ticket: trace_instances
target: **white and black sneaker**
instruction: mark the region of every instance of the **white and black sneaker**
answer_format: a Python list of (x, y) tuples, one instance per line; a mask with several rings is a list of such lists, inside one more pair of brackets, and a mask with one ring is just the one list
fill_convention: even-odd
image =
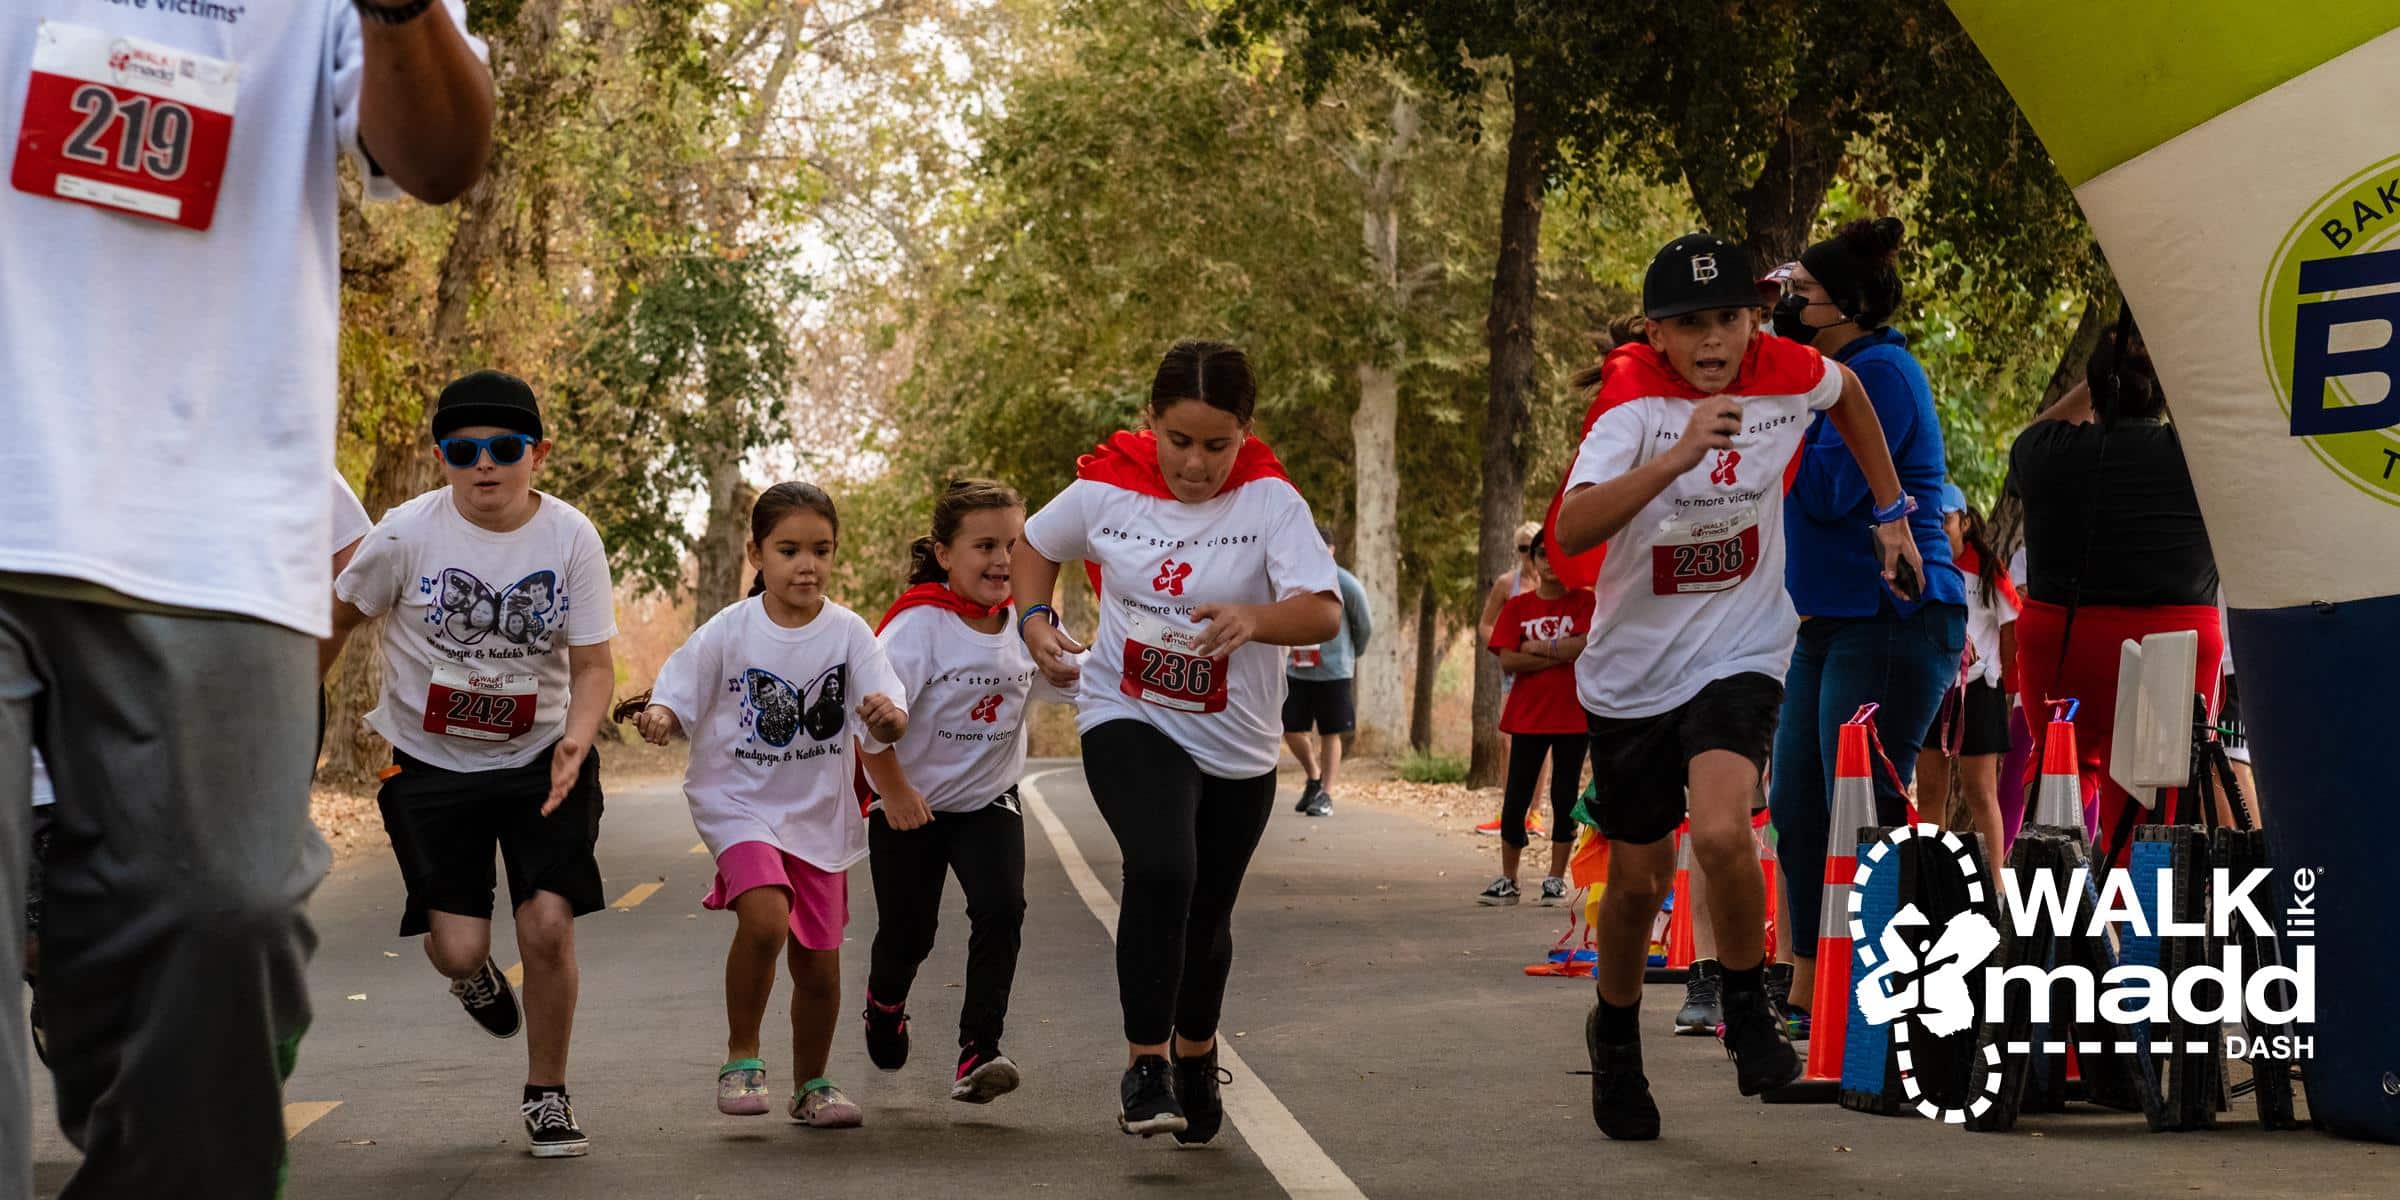
[(1544, 906), (1558, 906), (1567, 900), (1568, 893), (1565, 878), (1558, 876), (1550, 876), (1545, 878), (1541, 886), (1539, 903)]
[(1126, 1134), (1137, 1134), (1146, 1138), (1161, 1133), (1181, 1133), (1187, 1129), (1188, 1122), (1173, 1088), (1171, 1066), (1163, 1055), (1142, 1055), (1126, 1071), (1121, 1081), (1119, 1126)]
[(1312, 817), (1320, 817), (1329, 816), (1333, 810), (1333, 798), (1328, 790), (1320, 788), (1302, 810), (1303, 814)]
[(1477, 896), (1478, 903), (1487, 906), (1514, 906), (1522, 900), (1522, 892), (1514, 881), (1504, 876), (1499, 876)]
[(536, 1158), (577, 1157), (587, 1154), (590, 1142), (576, 1122), (569, 1097), (563, 1089), (538, 1089), (529, 1087), (521, 1109), (527, 1134), (529, 1153)]
[(1321, 781), (1314, 779), (1305, 780), (1304, 788), (1295, 805), (1293, 812), (1307, 816), (1313, 802), (1322, 790)]
[(522, 1022), (520, 1006), (512, 987), (489, 956), (476, 974), (450, 982), (450, 992), (480, 1027), (496, 1038), (511, 1038), (519, 1032)]

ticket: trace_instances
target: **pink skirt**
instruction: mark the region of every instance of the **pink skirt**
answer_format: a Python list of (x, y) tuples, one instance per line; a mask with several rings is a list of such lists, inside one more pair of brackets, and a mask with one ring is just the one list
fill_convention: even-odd
[(734, 844), (718, 857), (715, 883), (702, 902), (705, 909), (720, 910), (730, 908), (737, 897), (755, 888), (773, 887), (785, 890), (790, 905), (789, 930), (800, 945), (812, 951), (837, 950), (842, 944), (848, 918), (846, 874), (827, 872), (768, 843), (751, 841)]

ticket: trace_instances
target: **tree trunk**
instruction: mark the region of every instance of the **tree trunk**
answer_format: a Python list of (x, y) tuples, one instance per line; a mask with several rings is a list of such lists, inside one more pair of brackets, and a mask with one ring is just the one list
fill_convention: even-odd
[(695, 550), (694, 623), (702, 623), (747, 593), (744, 547), (748, 539), (749, 508), (755, 503), (755, 490), (742, 481), (738, 454), (712, 463), (710, 471), (711, 506), (703, 535)]
[(1416, 617), (1415, 673), (1410, 726), (1410, 745), (1415, 751), (1424, 752), (1431, 750), (1433, 736), (1433, 705), (1439, 669), (1437, 626), (1438, 610), (1434, 585), (1429, 577), (1421, 587)]
[[(1397, 429), (1399, 369), (1406, 352), (1405, 342), (1395, 335), (1377, 348), (1375, 360), (1358, 364), (1359, 400), (1351, 422), (1355, 513), (1351, 561), (1371, 613), (1392, 633), (1372, 640), (1358, 659), (1355, 683), (1359, 732), (1366, 748), (1395, 745), (1402, 726), (1401, 648), (1396, 635), (1399, 626)], [(1418, 111), (1405, 91), (1395, 85), (1388, 125), (1373, 172), (1367, 176), (1362, 217), (1362, 238), (1377, 291), (1396, 312), (1408, 302), (1401, 285), (1400, 238), (1404, 163), (1419, 129)]]
[[(1553, 148), (1537, 99), (1520, 91), (1512, 99), (1513, 112), (1500, 225), (1500, 244), (1487, 321), (1490, 356), (1488, 374), (1489, 391), (1483, 447), (1477, 595), (1484, 594), (1513, 561), (1513, 534), (1523, 515), (1524, 432), (1527, 426), (1536, 363), (1533, 324), (1537, 285), (1537, 259), (1546, 170)], [(1497, 726), (1500, 707), (1500, 674), (1495, 657), (1477, 654), (1473, 706), (1473, 746), (1467, 783), (1474, 787), (1498, 786), (1504, 766), (1504, 748)]]
[(1807, 244), (1811, 228), (1847, 150), (1821, 107), (1799, 97), (1785, 117), (1785, 136), (1775, 142), (1757, 179), (1741, 197), (1745, 230), (1742, 240), (1762, 272), (1796, 259)]

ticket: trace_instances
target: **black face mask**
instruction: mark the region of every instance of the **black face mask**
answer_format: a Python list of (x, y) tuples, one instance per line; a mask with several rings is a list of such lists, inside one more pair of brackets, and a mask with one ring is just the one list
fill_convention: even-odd
[(1805, 345), (1812, 343), (1815, 335), (1825, 327), (1813, 326), (1805, 321), (1802, 314), (1811, 303), (1808, 298), (1798, 293), (1791, 293), (1782, 297), (1771, 311), (1770, 328), (1775, 334)]

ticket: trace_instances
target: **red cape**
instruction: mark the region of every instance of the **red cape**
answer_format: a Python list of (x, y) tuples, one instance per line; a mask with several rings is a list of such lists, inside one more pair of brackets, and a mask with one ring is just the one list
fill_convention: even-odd
[[(1093, 452), (1078, 458), (1077, 479), (1089, 480), (1160, 499), (1177, 500), (1158, 465), (1157, 439), (1153, 431), (1118, 431), (1097, 445)], [(1252, 482), (1270, 478), (1291, 481), (1276, 455), (1262, 439), (1252, 435), (1244, 440), (1232, 469), (1218, 494), (1224, 494)], [(1101, 588), (1098, 566), (1087, 561), (1086, 568), (1096, 594)]]
[[(1650, 397), (1695, 400), (1710, 395), (1692, 386), (1650, 345), (1637, 342), (1617, 347), (1604, 358), (1602, 382), (1580, 425), (1578, 445), (1604, 413), (1627, 402)], [(1799, 395), (1815, 388), (1828, 368), (1826, 359), (1814, 349), (1763, 331), (1754, 337), (1732, 384), (1719, 393), (1736, 396)], [(1562, 556), (1553, 550), (1548, 557), (1553, 570), (1568, 588), (1593, 588), (1608, 546), (1604, 543), (1581, 554)], [(1556, 520), (1575, 466), (1572, 458), (1543, 521), (1545, 546), (1557, 546)], [(1784, 485), (1787, 492), (1796, 474), (1799, 459), (1796, 453), (1784, 466)]]
[(983, 619), (1005, 611), (1010, 606), (1007, 600), (991, 607), (978, 604), (959, 594), (943, 583), (922, 583), (908, 588), (891, 604), (875, 628), (878, 635), (902, 612), (919, 607), (937, 607), (956, 613), (969, 620)]

